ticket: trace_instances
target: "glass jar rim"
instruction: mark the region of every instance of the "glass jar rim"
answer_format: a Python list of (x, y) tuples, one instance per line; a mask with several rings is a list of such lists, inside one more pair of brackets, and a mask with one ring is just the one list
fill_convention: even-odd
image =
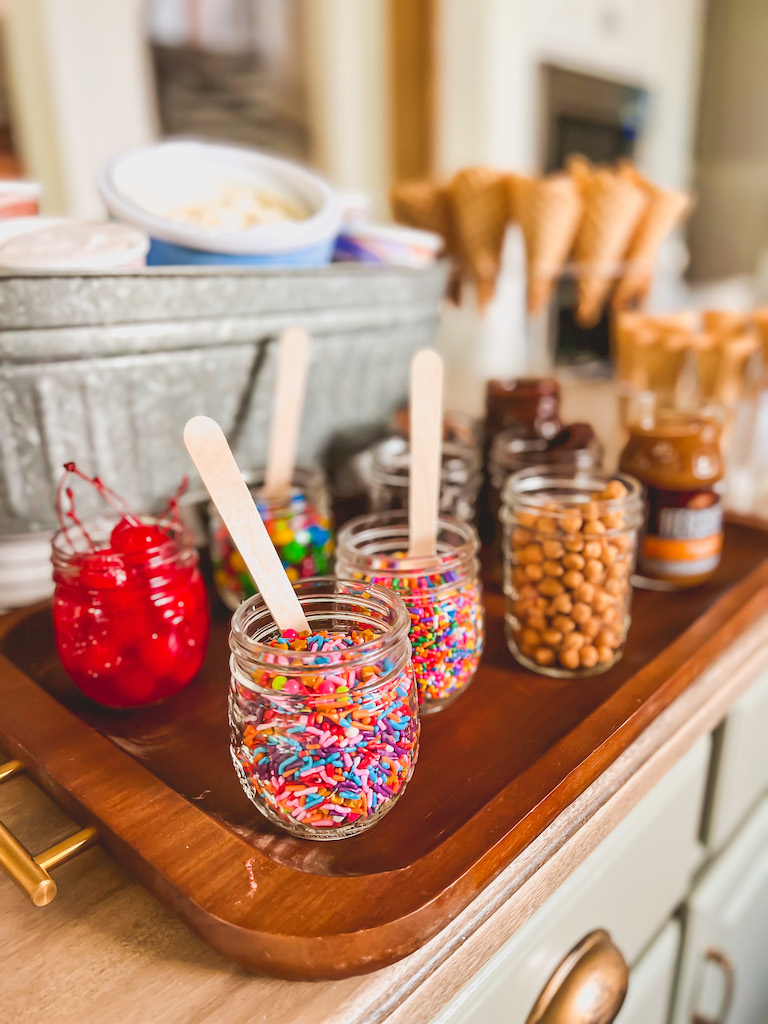
[[(123, 567), (126, 556), (137, 555), (145, 556), (148, 564), (157, 566), (177, 556), (182, 552), (194, 546), (192, 535), (183, 523), (168, 520), (161, 516), (137, 515), (133, 518), (142, 525), (155, 526), (162, 523), (162, 529), (169, 534), (165, 542), (134, 553), (128, 552), (107, 551), (106, 546), (92, 549), (85, 545), (84, 527), (91, 536), (103, 538), (107, 544), (113, 528), (126, 517), (100, 513), (83, 518), (81, 524), (75, 524), (59, 529), (51, 539), (52, 552), (51, 559), (55, 568), (67, 568), (82, 556), (88, 554), (98, 554), (104, 571)], [(81, 542), (78, 546), (70, 543), (78, 535)]]
[[(350, 604), (377, 601), (392, 612), (394, 619), (375, 639), (338, 651), (354, 653), (356, 664), (363, 666), (382, 660), (391, 649), (404, 642), (409, 645), (410, 617), (406, 607), (399, 595), (375, 584), (329, 577), (313, 577), (300, 580), (293, 586), (311, 625), (312, 603), (345, 598)], [(337, 662), (317, 663), (318, 653), (308, 650), (296, 651), (273, 646), (254, 639), (249, 629), (257, 620), (261, 623), (255, 632), (267, 631), (272, 625), (276, 636), (280, 633), (260, 593), (244, 601), (232, 615), (229, 642), (230, 650), (234, 658), (245, 657), (257, 667), (263, 664), (273, 668), (276, 662), (266, 660), (283, 654), (296, 660), (292, 671), (305, 672), (333, 667)], [(307, 694), (287, 694), (250, 683), (254, 689), (267, 693), (306, 700)], [(378, 679), (371, 683), (372, 689), (378, 684)], [(358, 687), (355, 692), (364, 692), (364, 687)], [(327, 701), (329, 696), (317, 694)], [(339, 658), (337, 664), (342, 664), (344, 659)], [(330, 615), (326, 609), (323, 614)]]
[[(313, 464), (295, 466), (289, 494), (278, 498), (267, 498), (257, 492), (264, 486), (266, 475), (266, 466), (261, 466), (249, 472), (243, 472), (242, 475), (255, 502), (260, 509), (265, 509), (276, 518), (280, 518), (280, 513), (291, 513), (292, 506), (306, 508), (310, 503), (307, 492), (311, 489), (319, 490), (326, 486), (326, 475), (321, 467)], [(218, 513), (213, 502), (208, 502), (209, 515)]]
[[(509, 477), (503, 488), (502, 499), (507, 509), (512, 506), (557, 520), (570, 514), (573, 507), (591, 502), (597, 504), (601, 514), (611, 512), (641, 513), (642, 486), (636, 478), (626, 473), (611, 473), (593, 469), (574, 469), (574, 465), (541, 465), (520, 470)], [(599, 498), (588, 494), (600, 490), (613, 480), (623, 483), (627, 493), (618, 498)], [(570, 485), (580, 496), (569, 497), (565, 495), (559, 498), (564, 507), (555, 511), (543, 507), (554, 498), (549, 492)]]
[[(475, 562), (479, 548), (479, 539), (473, 526), (455, 517), (441, 515), (438, 520), (438, 552), (436, 557), (402, 558), (395, 569), (373, 565), (374, 560), (388, 557), (386, 552), (361, 549), (361, 545), (383, 540), (379, 532), (384, 530), (389, 540), (398, 545), (398, 550), (407, 550), (409, 534), (408, 525), (408, 513), (405, 509), (364, 514), (347, 522), (337, 534), (337, 561), (352, 563), (352, 569), (387, 579), (410, 577), (427, 577), (432, 575), (458, 571)], [(448, 582), (428, 589), (434, 593), (446, 587), (455, 587), (455, 582)], [(458, 538), (458, 543), (451, 543), (445, 537), (450, 532)]]
[[(408, 484), (407, 475), (410, 468), (410, 451), (409, 442), (404, 438), (395, 435), (378, 442), (371, 449), (373, 457), (372, 469), (386, 480), (391, 479), (395, 485), (400, 485), (404, 475)], [(481, 457), (478, 449), (471, 445), (455, 441), (443, 441), (441, 452), (441, 478), (450, 478), (451, 472), (461, 467), (466, 471), (467, 481), (471, 481), (481, 474)], [(384, 461), (389, 456), (389, 463)]]

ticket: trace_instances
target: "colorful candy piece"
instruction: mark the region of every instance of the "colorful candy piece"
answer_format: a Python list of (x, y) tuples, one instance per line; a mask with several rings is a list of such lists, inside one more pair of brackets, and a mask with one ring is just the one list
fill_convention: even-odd
[(399, 672), (391, 658), (361, 665), (359, 647), (381, 636), (372, 629), (337, 632), (320, 629), (315, 632), (291, 636), (291, 630), (269, 642), (276, 654), (266, 656), (276, 666), (253, 671), (252, 687), (233, 678), (230, 700), (233, 760), (246, 792), (266, 816), (300, 834), (329, 832), (341, 836), (357, 830), (362, 820), (368, 825), (388, 811), (410, 777), (417, 757), (419, 728), (413, 672), (409, 663)]

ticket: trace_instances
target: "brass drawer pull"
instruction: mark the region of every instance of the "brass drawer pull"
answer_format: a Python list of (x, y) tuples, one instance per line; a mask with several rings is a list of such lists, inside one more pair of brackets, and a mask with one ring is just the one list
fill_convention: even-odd
[(545, 985), (527, 1019), (526, 1024), (610, 1024), (616, 1017), (622, 1005), (628, 989), (629, 971), (625, 959), (607, 931), (600, 929), (589, 934), (568, 953)]
[(735, 966), (731, 958), (718, 949), (710, 948), (705, 953), (703, 959), (705, 964), (710, 963), (719, 968), (723, 976), (723, 988), (720, 1009), (715, 1018), (705, 1017), (695, 1011), (692, 1020), (692, 1024), (724, 1024), (728, 1018), (732, 1004), (735, 988)]
[[(97, 838), (96, 828), (90, 827), (85, 828), (33, 857), (8, 829), (0, 821), (0, 866), (8, 875), (29, 897), (36, 907), (46, 906), (55, 898), (57, 891), (56, 883), (49, 874), (49, 870), (67, 861), (81, 851), (94, 844)], [(12, 760), (0, 765), (0, 783), (22, 772), (24, 767), (20, 761)]]

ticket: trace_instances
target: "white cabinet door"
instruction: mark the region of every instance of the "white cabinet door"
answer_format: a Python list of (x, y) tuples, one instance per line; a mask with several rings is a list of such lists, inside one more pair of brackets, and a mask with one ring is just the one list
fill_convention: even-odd
[(667, 1024), (669, 1019), (680, 944), (680, 926), (677, 919), (669, 922), (631, 971), (628, 993), (625, 1002), (616, 1019), (616, 1024)]
[(716, 850), (723, 846), (749, 811), (768, 790), (768, 683), (768, 671), (765, 671), (731, 709), (726, 720), (715, 733), (714, 740), (712, 782), (705, 819), (704, 837), (709, 849)]
[[(765, 1024), (768, 1020), (768, 802), (766, 798), (731, 843), (707, 869), (689, 901), (685, 917), (683, 954), (675, 1017), (676, 1024), (690, 1024), (695, 1012), (712, 1021), (727, 1020), (729, 1024)], [(722, 1011), (729, 970), (724, 964), (731, 963), (733, 982), (733, 1000), (727, 1017)]]
[[(690, 879), (702, 860), (703, 849), (697, 840), (709, 750), (708, 737), (704, 737), (670, 771), (532, 917), (453, 999), (436, 1020), (440, 1024), (523, 1024), (545, 984), (569, 951), (594, 929), (606, 929), (630, 966), (636, 963), (653, 936), (659, 933), (673, 910), (683, 901)], [(630, 1011), (627, 1022), (635, 1023)], [(658, 1024), (649, 1018), (643, 1024)]]

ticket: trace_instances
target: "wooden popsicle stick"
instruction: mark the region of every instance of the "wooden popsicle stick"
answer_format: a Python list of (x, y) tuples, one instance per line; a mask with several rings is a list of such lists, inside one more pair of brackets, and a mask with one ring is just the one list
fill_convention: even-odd
[(300, 633), (310, 629), (298, 598), (284, 569), (220, 426), (209, 417), (197, 416), (189, 420), (184, 430), (184, 442), (206, 488), (245, 563), (281, 633), (291, 628)]
[(412, 558), (434, 557), (437, 552), (437, 527), (439, 503), (443, 423), (442, 406), (443, 382), (443, 361), (435, 351), (426, 349), (417, 353), (411, 364), (410, 405), (410, 470), (409, 493), (409, 545), (408, 556)]
[(289, 494), (295, 468), (297, 448), (305, 397), (310, 338), (307, 332), (301, 328), (292, 327), (284, 330), (280, 336), (276, 384), (273, 399), (268, 444), (268, 454), (263, 492), (265, 497), (279, 500)]

